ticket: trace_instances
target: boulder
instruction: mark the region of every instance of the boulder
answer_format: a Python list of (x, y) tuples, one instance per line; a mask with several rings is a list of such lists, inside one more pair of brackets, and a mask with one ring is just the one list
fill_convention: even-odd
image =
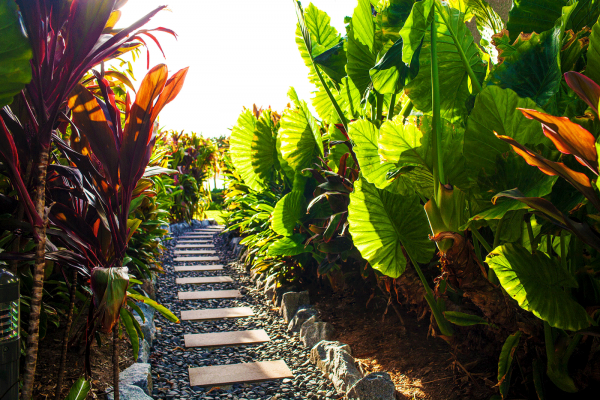
[(233, 255), (237, 258), (239, 259), (242, 254), (246, 248), (246, 246), (238, 244), (239, 245), (236, 245), (233, 251)]
[(291, 321), (300, 306), (310, 304), (309, 293), (308, 291), (303, 291), (301, 292), (288, 292), (283, 294), (281, 303), (280, 314), (282, 315), (285, 322), (288, 323)]
[(156, 335), (156, 327), (154, 321), (154, 317), (155, 309), (151, 307), (144, 303), (137, 303), (140, 309), (144, 315), (144, 320), (138, 315), (137, 311), (133, 310), (133, 314), (140, 326), (144, 336), (144, 339), (148, 341), (149, 346), (152, 347), (153, 341)]
[(229, 244), (229, 250), (234, 250), (235, 248), (240, 242), (243, 238), (241, 237), (235, 237), (233, 238), (232, 238)]
[(140, 363), (147, 363), (149, 362), (150, 350), (150, 345), (146, 339), (142, 339), (140, 342), (138, 355), (137, 362)]
[(353, 385), (347, 393), (348, 399), (359, 400), (396, 400), (396, 394), (395, 386), (388, 373), (386, 372), (373, 372), (362, 378)]
[(210, 221), (208, 220), (202, 220), (201, 222), (201, 226), (203, 227), (207, 227), (211, 225)]
[(302, 326), (306, 321), (312, 317), (316, 317), (318, 313), (314, 308), (306, 306), (301, 306), (297, 311), (294, 316), (291, 320), (288, 325), (288, 333), (292, 333), (299, 332)]
[(311, 348), (321, 341), (325, 340), (327, 341), (332, 340), (335, 332), (333, 325), (327, 322), (323, 322), (317, 321), (317, 317), (314, 316), (305, 321), (300, 330), (300, 339), (306, 348)]
[(264, 288), (264, 294), (267, 299), (267, 300), (272, 301), (274, 296), (277, 284), (276, 282), (272, 282), (270, 286), (268, 280)]
[(344, 393), (362, 378), (361, 372), (356, 368), (354, 358), (352, 357), (350, 347), (346, 344), (335, 341), (327, 341), (323, 340), (316, 344), (312, 349), (310, 355), (310, 361), (316, 365), (323, 373), (327, 378), (331, 380), (338, 393)]
[(217, 223), (215, 219), (213, 218), (209, 219), (207, 219), (207, 220), (210, 226), (211, 225), (217, 225)]
[(150, 394), (152, 391), (152, 384), (151, 365), (148, 363), (135, 363), (126, 369), (120, 372), (119, 377), (119, 383), (123, 385), (127, 385), (136, 386), (142, 389), (146, 394)]
[[(137, 386), (127, 385), (123, 385), (119, 384), (119, 396), (120, 400), (152, 400), (152, 397), (146, 394), (142, 389)], [(111, 388), (111, 392), (107, 394), (107, 400), (114, 400), (114, 394)]]

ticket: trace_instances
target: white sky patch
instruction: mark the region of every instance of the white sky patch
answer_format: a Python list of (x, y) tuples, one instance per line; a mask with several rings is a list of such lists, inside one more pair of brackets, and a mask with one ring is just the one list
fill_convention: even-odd
[[(295, 42), (296, 16), (292, 0), (232, 0), (225, 2), (202, 0), (130, 0), (121, 10), (123, 14), (117, 27), (127, 26), (158, 6), (167, 4), (169, 9), (159, 13), (146, 27), (152, 28), (161, 26), (172, 29), (179, 35), (177, 41), (168, 34), (155, 32), (165, 52), (166, 60), (162, 56), (159, 49), (148, 39), (151, 54), (150, 67), (160, 63), (167, 64), (171, 74), (189, 65), (190, 69), (184, 87), (176, 100), (164, 108), (160, 115), (160, 125), (168, 129), (194, 131), (208, 137), (228, 135), (243, 107), (251, 108), (254, 103), (265, 108), (270, 105), (274, 110), (282, 111), (288, 103), (287, 92), (290, 86), (294, 86), (299, 96), (309, 104), (314, 88), (308, 81), (308, 69), (304, 66)], [(345, 35), (344, 16), (351, 16), (357, 0), (314, 0), (313, 4), (331, 16), (331, 23), (341, 34)], [(133, 64), (138, 86), (147, 71), (146, 66), (146, 53), (143, 49), (141, 59)], [(307, 1), (302, 3), (304, 8), (309, 5)]]

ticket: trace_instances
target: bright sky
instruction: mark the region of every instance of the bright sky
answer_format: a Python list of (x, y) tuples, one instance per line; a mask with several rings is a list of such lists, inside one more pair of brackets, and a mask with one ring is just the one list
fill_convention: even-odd
[[(200, 132), (206, 137), (228, 135), (243, 107), (251, 108), (253, 104), (281, 111), (289, 101), (286, 94), (290, 86), (294, 86), (300, 97), (310, 103), (311, 93), (314, 89), (307, 79), (308, 70), (304, 65), (295, 43), (296, 16), (292, 0), (230, 0), (223, 3), (205, 0), (130, 0), (121, 10), (123, 14), (117, 27), (127, 26), (156, 7), (167, 4), (170, 11), (162, 11), (146, 26), (151, 28), (161, 26), (175, 30), (179, 37), (176, 41), (169, 35), (160, 32), (156, 33), (165, 52), (166, 61), (153, 44), (150, 49), (151, 55), (150, 66), (165, 62), (172, 73), (188, 65), (190, 69), (184, 87), (176, 100), (165, 107), (160, 116), (160, 125), (170, 129)], [(357, 0), (313, 0), (314, 5), (328, 13), (332, 24), (340, 33), (344, 33), (344, 17), (352, 14)], [(146, 55), (144, 50), (141, 58), (134, 67), (138, 85), (146, 72)], [(303, 7), (307, 7), (310, 1), (303, 1)]]

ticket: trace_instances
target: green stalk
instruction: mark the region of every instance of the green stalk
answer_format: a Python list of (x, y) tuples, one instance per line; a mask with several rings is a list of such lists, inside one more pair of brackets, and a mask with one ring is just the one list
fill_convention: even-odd
[(561, 252), (560, 257), (561, 265), (564, 269), (565, 271), (568, 270), (566, 252), (566, 238), (565, 240), (566, 231), (561, 231), (560, 236), (560, 244)]
[(409, 99), (405, 104), (401, 110), (400, 115), (402, 115), (405, 120), (410, 114), (412, 110), (414, 105), (412, 101)]
[(526, 219), (526, 223), (528, 235), (529, 236), (530, 244), (532, 251), (532, 253), (536, 251), (537, 249), (537, 244), (535, 243), (535, 239), (531, 223), (531, 215), (530, 218)]
[(550, 365), (556, 365), (556, 358), (554, 346), (554, 341), (552, 335), (551, 327), (549, 326), (548, 322), (544, 321), (544, 330), (545, 344), (547, 359), (547, 363), (550, 367)]
[(472, 241), (473, 239), (473, 245), (476, 256), (480, 264), (483, 265), (483, 260), (481, 252), (481, 247), (480, 249), (479, 241), (477, 238), (477, 236), (473, 236)]
[(433, 115), (432, 122), (433, 133), (432, 138), (433, 160), (433, 174), (434, 196), (436, 199), (440, 184), (446, 183), (442, 159), (441, 138), (441, 122), (439, 74), (438, 65), (437, 42), (437, 26), (434, 19), (431, 24), (431, 69), (432, 91), (432, 111)]
[(311, 55), (311, 60), (314, 68), (320, 81), (332, 103), (340, 120), (343, 125), (347, 133), (348, 131), (348, 123), (346, 118), (344, 114), (338, 104), (324, 80), (321, 74)]
[(376, 120), (381, 122), (382, 118), (383, 106), (384, 98), (383, 94), (376, 93), (376, 105), (377, 109)]
[(395, 105), (396, 97), (396, 93), (393, 93), (391, 97), (390, 104), (389, 106), (387, 119), (390, 120), (393, 118), (393, 114)]
[(376, 104), (371, 104), (371, 121), (374, 123), (376, 120), (377, 108)]
[(574, 351), (582, 338), (582, 334), (576, 334), (571, 340), (561, 360), (562, 368), (567, 369), (568, 363), (571, 356)]
[[(474, 72), (471, 67), (467, 58), (461, 46), (458, 38), (453, 30), (451, 24), (447, 20), (440, 4), (435, 0), (434, 4), (438, 11), (443, 21), (447, 28), (450, 33), (458, 52), (461, 58), (463, 64), (471, 80), (473, 89), (475, 90), (474, 94), (476, 95), (482, 91), (482, 88)], [(432, 36), (432, 47), (433, 45), (433, 34)]]
[[(496, 231), (494, 236), (493, 249), (497, 248), (500, 244), (500, 238), (502, 230), (502, 228), (504, 224), (504, 219), (500, 219), (497, 226)], [(488, 272), (488, 279), (492, 284), (497, 285), (499, 284), (499, 281), (493, 269), (490, 268)]]
[(472, 234), (476, 237), (483, 246), (488, 253), (491, 253), (493, 249), (481, 235), (478, 231), (477, 229), (471, 229)]
[(419, 265), (413, 258), (409, 251), (405, 248), (406, 252), (418, 275), (423, 285), (426, 292), (425, 297), (427, 302), (430, 307), (441, 333), (445, 336), (453, 336), (454, 332), (452, 327), (448, 321), (445, 318), (443, 314), (439, 308), (434, 296), (433, 292), (430, 287), (424, 275), (421, 270)]

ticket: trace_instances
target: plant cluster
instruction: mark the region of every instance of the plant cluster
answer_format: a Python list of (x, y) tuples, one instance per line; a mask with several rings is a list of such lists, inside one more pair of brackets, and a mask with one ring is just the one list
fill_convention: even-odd
[[(77, 0), (41, 1), (1, 0), (0, 5), (0, 29), (3, 39), (0, 44), (0, 108), (0, 198), (1, 204), (0, 257), (21, 280), (21, 306), (24, 361), (21, 398), (32, 399), (39, 342), (51, 322), (58, 326), (61, 315), (67, 319), (55, 398), (62, 390), (67, 347), (70, 342), (82, 345), (86, 355), (84, 377), (73, 389), (84, 398), (90, 386), (90, 348), (101, 332), (113, 334), (113, 361), (118, 361), (117, 347), (120, 330), (126, 331), (137, 355), (142, 331), (131, 311), (144, 315), (138, 304), (143, 303), (155, 308), (172, 321), (179, 322), (173, 314), (133, 286), (160, 270), (156, 262), (161, 250), (159, 239), (167, 233), (160, 226), (168, 216), (167, 208), (173, 203), (161, 184), (160, 174), (174, 172), (160, 166), (152, 155), (157, 136), (157, 117), (161, 110), (177, 96), (185, 80), (187, 68), (170, 75), (166, 65), (160, 64), (150, 69), (135, 92), (130, 71), (104, 67), (106, 62), (139, 49), (147, 38), (159, 43), (153, 31), (176, 35), (166, 27), (149, 30), (142, 27), (165, 6), (157, 8), (127, 28), (116, 28), (125, 0)], [(118, 362), (115, 368), (115, 398), (118, 398)], [(76, 316), (87, 315), (86, 323), (78, 324)]]
[[(296, 43), (316, 90), (312, 103), (319, 116), (315, 117), (292, 88), (288, 94), (293, 104), (280, 115), (268, 110), (243, 110), (230, 137), (231, 183), (226, 198), (228, 229), (243, 233), (247, 259), (261, 272), (276, 273), (281, 283), (306, 283), (315, 275), (327, 276), (335, 287), (354, 276), (390, 278), (411, 304), (426, 304), (432, 314), (431, 331), (458, 349), (479, 344), (464, 342), (470, 333), (477, 332), (484, 348), (499, 356), (498, 380), (499, 398), (509, 397), (514, 358), (518, 360), (523, 381), (513, 390), (522, 396), (544, 398), (544, 390), (581, 391), (594, 379), (600, 358), (597, 326), (599, 318), (600, 204), (598, 193), (598, 111), (600, 96), (600, 6), (596, 0), (515, 1), (506, 22), (483, 0), (399, 0), (379, 1), (359, 0), (352, 16), (345, 19), (346, 31), (341, 35), (331, 25), (328, 15), (311, 4), (304, 9), (294, 0), (298, 20)], [(475, 17), (482, 40), (476, 44), (466, 22)], [(576, 353), (578, 362), (569, 364)]]

